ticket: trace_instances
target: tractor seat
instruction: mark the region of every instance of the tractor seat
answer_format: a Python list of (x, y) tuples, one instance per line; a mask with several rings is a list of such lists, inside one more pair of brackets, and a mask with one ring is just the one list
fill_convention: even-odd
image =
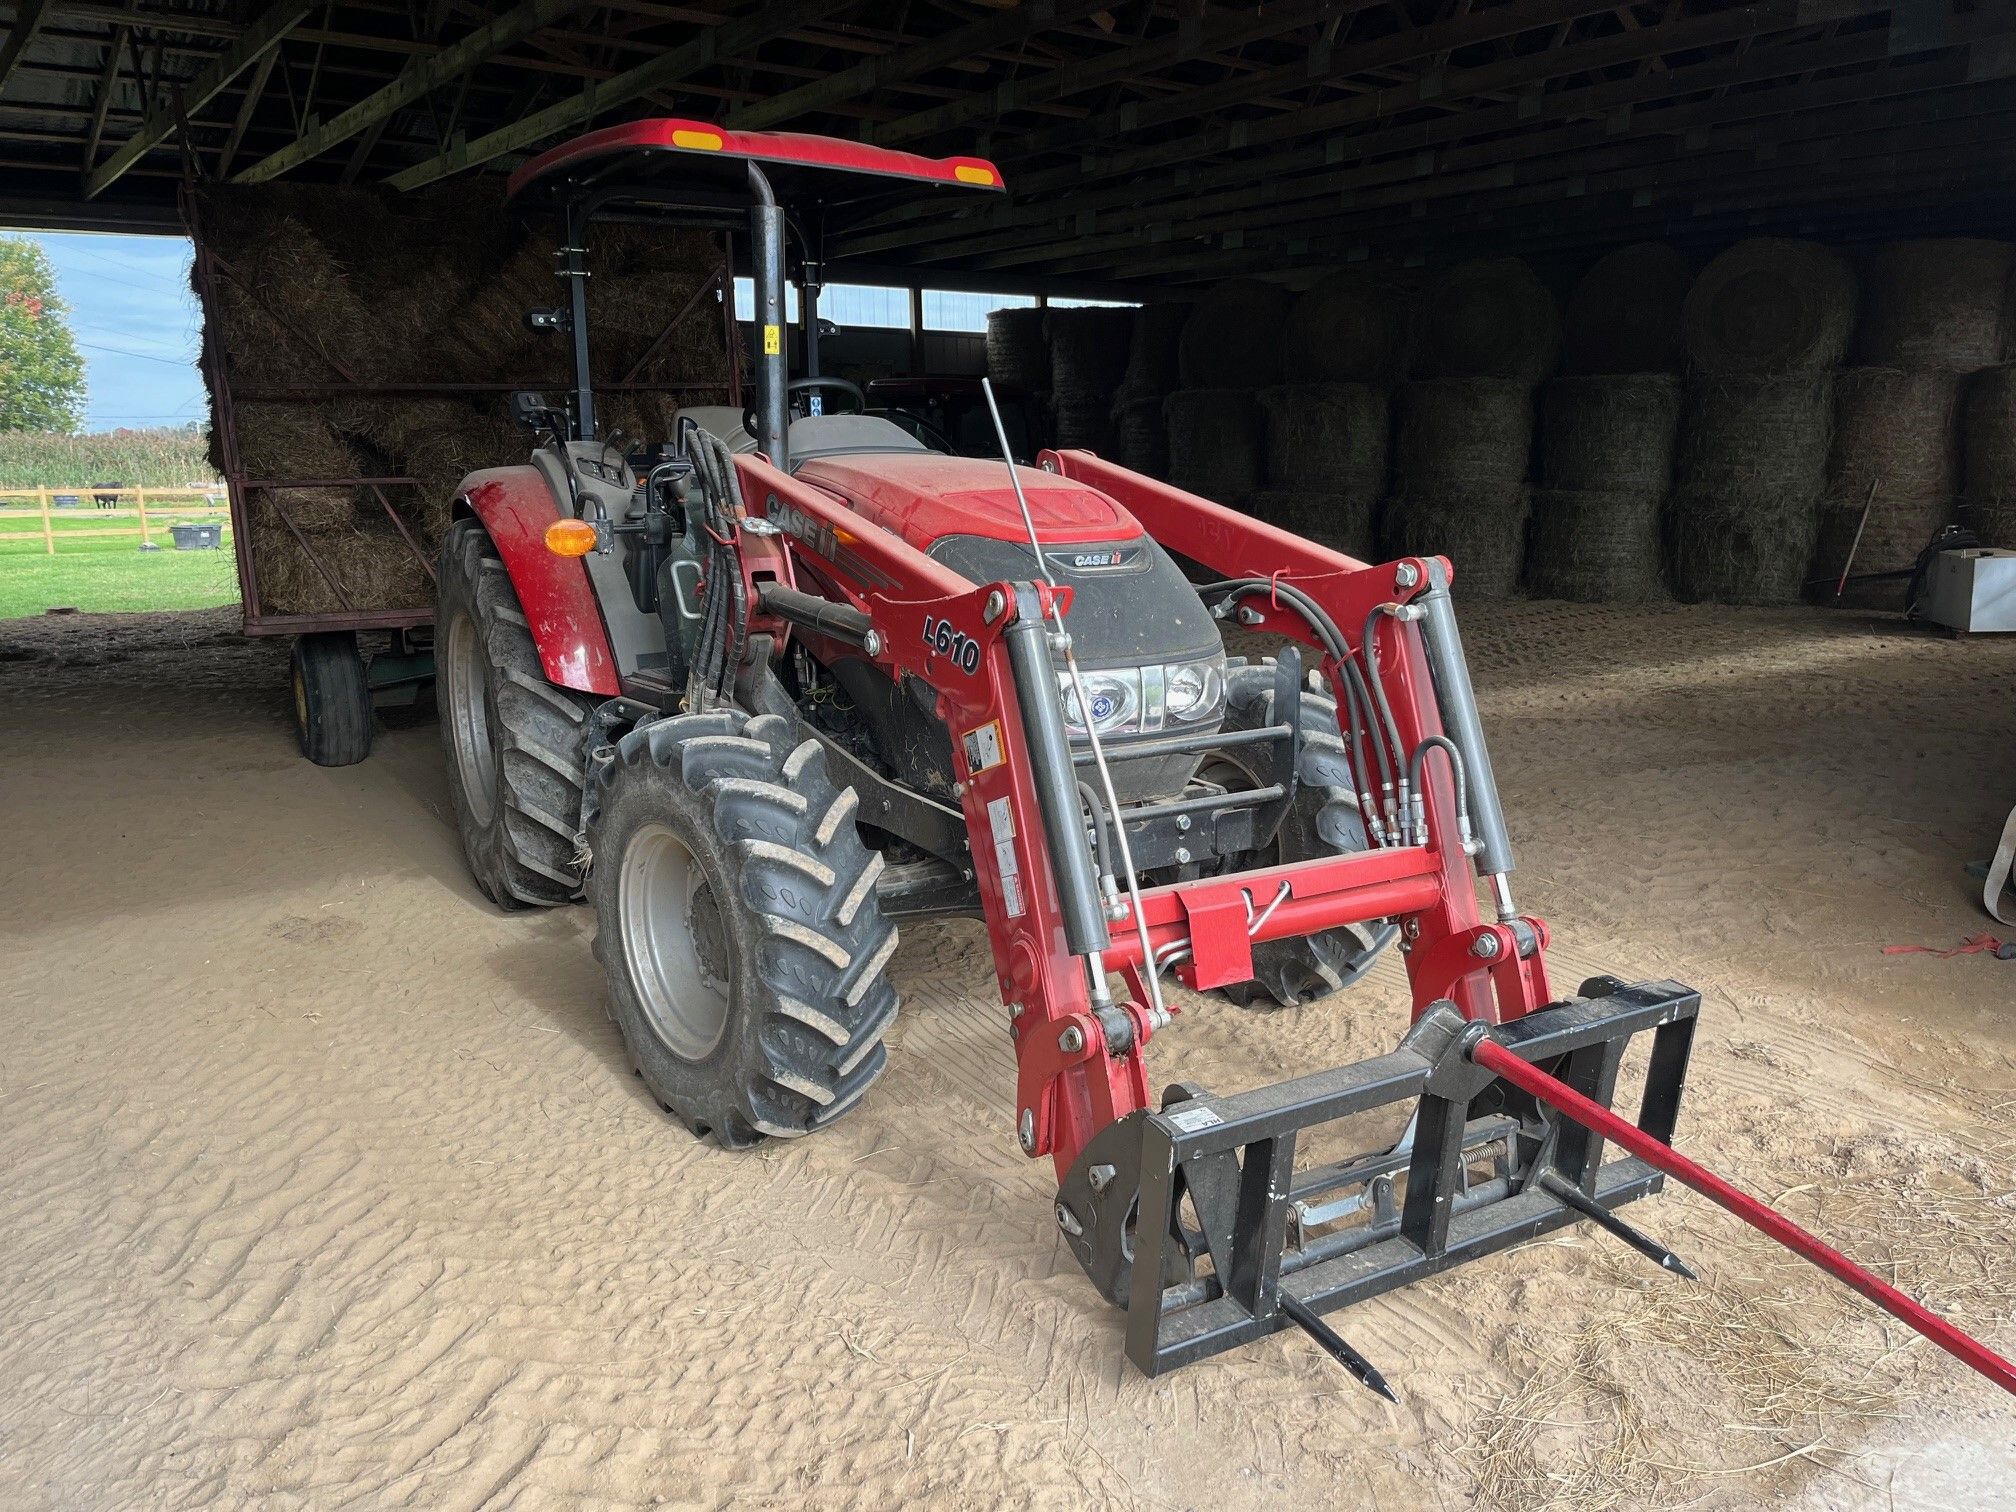
[[(900, 427), (881, 417), (854, 414), (809, 416), (792, 422), (786, 435), (792, 470), (816, 457), (895, 452), (927, 452), (932, 449)], [(692, 418), (700, 428), (723, 439), (734, 453), (745, 453), (757, 450), (756, 441), (743, 426), (741, 410), (733, 406), (699, 405), (683, 408), (678, 415)]]

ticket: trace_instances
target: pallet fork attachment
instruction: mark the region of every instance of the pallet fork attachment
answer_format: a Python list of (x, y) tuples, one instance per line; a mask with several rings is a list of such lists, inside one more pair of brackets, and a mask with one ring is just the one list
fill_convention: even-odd
[[(1098, 1287), (1127, 1310), (1127, 1352), (1143, 1373), (1153, 1376), (1449, 1268), (1579, 1220), (1582, 1211), (1549, 1191), (1542, 1177), (1554, 1177), (1606, 1210), (1661, 1188), (1661, 1173), (1635, 1157), (1602, 1161), (1602, 1142), (1468, 1059), (1463, 1051), (1477, 1025), (1445, 1002), (1425, 1011), (1391, 1054), (1252, 1091), (1219, 1098), (1179, 1084), (1159, 1112), (1136, 1112), (1096, 1137), (1062, 1185), (1058, 1216), (1067, 1241)], [(1495, 1031), (1516, 1054), (1547, 1064), (1607, 1104), (1630, 1039), (1651, 1031), (1653, 1048), (1639, 1125), (1663, 1140), (1670, 1135), (1686, 1071), (1699, 996), (1669, 981), (1630, 987), (1604, 980), (1589, 985), (1600, 992), (1528, 1015)], [(1304, 1134), (1381, 1109), (1412, 1104), (1412, 1142), (1390, 1154), (1297, 1170), (1297, 1148)]]

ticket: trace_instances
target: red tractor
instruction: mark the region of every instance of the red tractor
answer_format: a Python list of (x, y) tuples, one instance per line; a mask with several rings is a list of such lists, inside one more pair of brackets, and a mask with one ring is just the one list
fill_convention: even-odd
[[(1699, 998), (1682, 985), (1596, 980), (1557, 1000), (1545, 973), (1546, 927), (1514, 906), (1510, 847), (1440, 557), (1369, 566), (1082, 451), (1043, 452), (1035, 465), (943, 454), (866, 408), (853, 385), (784, 368), (785, 203), (828, 210), (900, 187), (999, 193), (994, 167), (816, 138), (653, 119), (595, 132), (528, 162), (510, 181), (517, 202), (562, 216), (567, 304), (539, 321), (572, 337), (577, 383), (567, 404), (519, 394), (518, 414), (545, 435), (531, 461), (468, 476), (439, 565), (438, 656), (455, 807), (474, 876), (501, 907), (590, 901), (614, 1013), (639, 1074), (669, 1114), (729, 1148), (812, 1133), (846, 1114), (881, 1075), (899, 998), (888, 973), (901, 918), (966, 913), (985, 919), (1019, 1072), (1009, 1124), (1025, 1153), (1055, 1162), (1058, 1228), (1097, 1288), (1128, 1310), (1127, 1353), (1150, 1375), (1295, 1324), (1378, 1390), (1384, 1383), (1318, 1315), (1585, 1217), (1677, 1266), (1610, 1210), (1661, 1186), (1685, 1075)], [(652, 216), (747, 234), (756, 299), (755, 405), (686, 410), (672, 435), (626, 453), (600, 436), (585, 332), (586, 228), (599, 215)], [(1256, 1006), (1309, 1003), (1346, 987), (1397, 941), (1413, 988), (1414, 1024), (1390, 1055), (1229, 1096), (1179, 1081), (1152, 1102), (1142, 1048), (1175, 1017), (1163, 978)], [(1303, 1134), (1391, 1103), (1414, 1109), (1400, 1142), (1362, 1155), (1297, 1160)], [(1636, 1122), (1599, 1137), (1630, 1040), (1652, 1036)], [(1306, 644), (1261, 664), (1227, 657), (1219, 631), (1228, 622)]]

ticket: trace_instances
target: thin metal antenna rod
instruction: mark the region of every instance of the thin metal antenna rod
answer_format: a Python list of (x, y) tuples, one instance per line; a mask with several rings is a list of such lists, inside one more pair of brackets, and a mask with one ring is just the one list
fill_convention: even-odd
[[(1159, 986), (1159, 977), (1136, 872), (1120, 808), (1103, 747), (1091, 716), (1091, 705), (1061, 613), (1053, 595), (1047, 610), (1059, 637), (1067, 672), (1084, 722), (1103, 795), (1113, 818), (1113, 829), (1142, 951), (1143, 979), (1147, 984), (1153, 1021), (1158, 1027), (1170, 1020)], [(982, 389), (1039, 572), (1048, 586), (1057, 586), (1050, 575), (989, 378), (982, 377)], [(1088, 970), (1096, 976), (1091, 988), (1096, 999), (1110, 999), (1105, 985), (1103, 961), (1088, 957)]]

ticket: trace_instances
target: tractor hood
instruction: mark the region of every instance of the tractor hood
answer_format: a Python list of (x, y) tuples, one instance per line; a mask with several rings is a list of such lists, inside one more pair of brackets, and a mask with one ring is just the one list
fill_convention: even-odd
[[(1027, 544), (1027, 530), (1003, 462), (923, 452), (891, 452), (809, 458), (793, 470), (798, 478), (843, 497), (860, 514), (926, 552), (945, 536), (972, 536)], [(1113, 499), (1087, 486), (1032, 467), (1017, 467), (1016, 473), (1045, 547), (1135, 540), (1143, 535), (1140, 524)]]

